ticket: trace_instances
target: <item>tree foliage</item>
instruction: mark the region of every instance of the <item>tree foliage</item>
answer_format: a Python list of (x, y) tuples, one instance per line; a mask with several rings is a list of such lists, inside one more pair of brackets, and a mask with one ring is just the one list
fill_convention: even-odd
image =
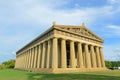
[(15, 64), (15, 60), (11, 60), (4, 62), (0, 65), (0, 69), (10, 68), (14, 68)]
[(112, 67), (112, 63), (109, 61), (105, 61), (105, 64), (107, 68), (111, 68)]
[(105, 61), (105, 63), (106, 67), (110, 69), (114, 69), (114, 67), (120, 67), (120, 61)]

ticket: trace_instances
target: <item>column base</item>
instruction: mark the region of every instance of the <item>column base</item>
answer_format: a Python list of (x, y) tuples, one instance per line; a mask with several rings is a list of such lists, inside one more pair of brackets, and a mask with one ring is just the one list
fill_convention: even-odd
[(57, 69), (49, 68), (39, 68), (33, 69), (35, 68), (29, 69), (22, 69), (14, 68), (18, 70), (23, 70), (35, 72), (46, 73), (54, 73), (52, 74), (56, 73), (54, 74), (59, 73), (69, 73), (82, 72), (88, 72), (101, 71), (110, 70), (106, 68), (55, 68)]

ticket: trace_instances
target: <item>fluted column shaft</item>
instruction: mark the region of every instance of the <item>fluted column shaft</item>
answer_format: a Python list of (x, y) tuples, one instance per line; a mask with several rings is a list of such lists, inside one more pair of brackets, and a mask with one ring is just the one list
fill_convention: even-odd
[(35, 47), (34, 48), (34, 68), (37, 68), (37, 54), (38, 54), (37, 50), (37, 46)]
[(65, 39), (62, 39), (61, 42), (61, 66), (62, 68), (66, 68), (67, 64), (66, 59), (66, 43)]
[(41, 58), (40, 60), (41, 57), (41, 43), (38, 48), (38, 57), (37, 68), (41, 68), (40, 67)]
[(21, 54), (21, 69), (22, 69), (24, 65), (23, 62), (24, 58), (23, 60), (23, 54)]
[(45, 63), (45, 51), (46, 45), (44, 41), (42, 51), (42, 59), (41, 64), (41, 68), (44, 68), (45, 66), (44, 67)]
[(24, 56), (24, 69), (26, 69), (27, 61), (27, 51), (25, 51)]
[(86, 67), (88, 68), (91, 68), (91, 64), (90, 53), (88, 51), (88, 46), (89, 45), (85, 44), (85, 57), (86, 61), (85, 59), (86, 63)]
[(70, 64), (71, 68), (75, 68), (76, 67), (75, 62), (76, 64), (75, 59), (75, 51), (74, 42), (72, 41), (70, 41)]
[(96, 47), (96, 53), (97, 63), (98, 67), (102, 67), (101, 66), (100, 56), (99, 49), (100, 48)]
[(32, 50), (30, 48), (30, 55), (29, 66), (28, 64), (29, 68), (31, 68), (32, 60)]
[(91, 47), (90, 45), (92, 59), (91, 61), (92, 63), (92, 67), (95, 68), (97, 67), (96, 62), (96, 56), (94, 50), (94, 46), (91, 45)]
[(102, 50), (102, 48), (100, 48), (100, 50), (101, 62), (102, 67), (105, 67), (104, 56)]
[(50, 52), (51, 44), (51, 40), (48, 40), (47, 51), (47, 57), (46, 64), (46, 68), (49, 68), (50, 66)]
[(28, 56), (28, 51), (26, 51), (25, 59), (26, 57), (25, 67), (27, 70), (28, 60), (29, 57)]
[(30, 67), (30, 62), (31, 58), (30, 49), (28, 51), (28, 57), (29, 55), (28, 62), (28, 70)]
[(31, 64), (31, 68), (33, 68), (34, 60), (34, 49), (33, 48), (31, 49), (32, 55)]
[(54, 37), (53, 40), (53, 47), (52, 50), (53, 48), (52, 52), (53, 50), (52, 55), (52, 68), (58, 68), (58, 39)]
[(22, 53), (23, 59), (22, 64), (23, 62), (22, 68), (25, 69), (26, 68), (27, 58), (27, 50), (23, 55)]
[(78, 66), (79, 68), (83, 68), (83, 61), (82, 48), (82, 44), (80, 43), (78, 43)]

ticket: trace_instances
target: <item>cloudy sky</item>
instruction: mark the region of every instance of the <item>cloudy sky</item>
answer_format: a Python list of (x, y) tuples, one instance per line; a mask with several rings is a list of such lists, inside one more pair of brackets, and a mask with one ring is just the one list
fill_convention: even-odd
[(59, 24), (77, 25), (81, 25), (84, 22), (89, 29), (105, 40), (104, 45), (104, 50), (105, 60), (120, 60), (120, 12), (120, 0), (0, 0), (0, 63), (7, 60), (11, 59), (15, 59), (15, 52), (25, 45), (25, 44), (29, 42), (50, 27), (51, 27), (53, 21), (56, 21), (58, 25)]

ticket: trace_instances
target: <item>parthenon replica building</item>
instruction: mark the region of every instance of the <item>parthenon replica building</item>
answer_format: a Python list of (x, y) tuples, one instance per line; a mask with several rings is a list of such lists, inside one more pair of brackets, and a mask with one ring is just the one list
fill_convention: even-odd
[(103, 46), (103, 39), (102, 39), (89, 30), (84, 24), (84, 23), (80, 26), (63, 25), (59, 25), (54, 22), (51, 28), (50, 28), (39, 36), (33, 40), (25, 46), (18, 51), (16, 53), (16, 60), (15, 69), (23, 70), (40, 72), (51, 73), (67, 73), (72, 72), (89, 71), (93, 71), (104, 70), (106, 69), (105, 65), (104, 58), (102, 50)]

